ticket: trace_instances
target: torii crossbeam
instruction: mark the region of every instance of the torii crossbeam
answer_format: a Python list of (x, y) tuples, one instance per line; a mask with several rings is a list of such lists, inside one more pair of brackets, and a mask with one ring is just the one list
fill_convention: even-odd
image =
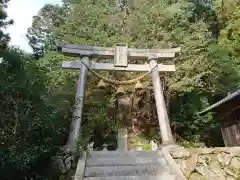
[[(59, 46), (59, 50), (65, 54), (72, 56), (77, 56), (81, 58), (81, 61), (64, 61), (62, 65), (63, 68), (74, 69), (81, 69), (77, 86), (76, 100), (75, 109), (73, 115), (73, 119), (71, 125), (72, 129), (69, 135), (67, 146), (74, 149), (77, 145), (77, 141), (79, 134), (81, 124), (82, 120), (83, 104), (85, 91), (85, 85), (87, 80), (88, 68), (96, 70), (117, 71), (145, 72), (151, 71), (155, 98), (158, 117), (160, 129), (162, 140), (162, 145), (174, 144), (170, 126), (169, 119), (167, 113), (164, 97), (162, 85), (160, 79), (159, 72), (170, 72), (175, 71), (175, 65), (169, 65), (157, 64), (157, 60), (161, 60), (162, 62), (167, 58), (174, 58), (176, 53), (180, 52), (180, 48), (164, 49), (141, 49), (129, 48), (124, 44), (116, 44), (116, 48), (102, 47), (93, 46), (77, 45), (67, 45)], [(115, 63), (102, 63), (90, 62), (88, 58), (93, 58), (91, 57), (102, 59), (113, 59)], [(128, 64), (128, 60), (138, 60), (140, 59), (149, 61), (149, 64)]]

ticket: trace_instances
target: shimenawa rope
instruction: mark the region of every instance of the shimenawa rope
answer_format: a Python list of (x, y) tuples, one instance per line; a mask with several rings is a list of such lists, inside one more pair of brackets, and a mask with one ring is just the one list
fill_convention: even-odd
[(140, 81), (150, 74), (151, 74), (151, 73), (156, 66), (157, 68), (157, 65), (152, 68), (151, 71), (148, 72), (142, 75), (141, 75), (138, 77), (137, 78), (125, 81), (121, 81), (109, 79), (101, 75), (90, 68), (82, 61), (81, 61), (88, 69), (89, 71), (99, 78), (103, 80), (108, 83), (109, 83), (113, 85), (127, 85), (135, 83), (138, 81)]

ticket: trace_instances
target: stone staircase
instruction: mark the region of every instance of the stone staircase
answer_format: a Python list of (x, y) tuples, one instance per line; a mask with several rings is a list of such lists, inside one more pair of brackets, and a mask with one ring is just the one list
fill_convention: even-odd
[(75, 180), (178, 180), (177, 176), (172, 168), (166, 159), (163, 152), (160, 150), (158, 151), (92, 151), (87, 154), (83, 158), (78, 161), (78, 165), (74, 179)]

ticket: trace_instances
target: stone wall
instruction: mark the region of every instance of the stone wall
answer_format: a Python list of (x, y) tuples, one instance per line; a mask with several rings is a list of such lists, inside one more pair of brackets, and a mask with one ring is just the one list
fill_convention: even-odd
[(240, 147), (228, 147), (224, 148), (191, 148), (193, 149), (187, 148), (178, 148), (170, 150), (170, 153), (173, 158), (180, 167), (183, 173), (187, 179), (192, 180), (240, 180)]

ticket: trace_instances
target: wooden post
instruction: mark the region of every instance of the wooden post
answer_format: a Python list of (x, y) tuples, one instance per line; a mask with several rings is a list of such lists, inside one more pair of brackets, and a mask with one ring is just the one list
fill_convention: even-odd
[(79, 78), (77, 85), (77, 90), (75, 99), (76, 99), (73, 115), (71, 126), (70, 134), (69, 135), (67, 145), (71, 150), (75, 152), (76, 151), (77, 143), (78, 138), (82, 121), (82, 114), (83, 110), (84, 100), (85, 89), (88, 71), (88, 69), (84, 64), (88, 65), (89, 63), (89, 58), (87, 57), (83, 57), (82, 59), (83, 63), (81, 63), (81, 68)]
[(170, 127), (170, 125), (165, 104), (163, 91), (158, 70), (158, 65), (156, 60), (151, 60), (150, 62), (150, 66), (153, 70), (152, 71), (152, 79), (154, 91), (155, 98), (157, 111), (160, 129), (162, 139), (162, 143), (163, 145), (174, 144)]

